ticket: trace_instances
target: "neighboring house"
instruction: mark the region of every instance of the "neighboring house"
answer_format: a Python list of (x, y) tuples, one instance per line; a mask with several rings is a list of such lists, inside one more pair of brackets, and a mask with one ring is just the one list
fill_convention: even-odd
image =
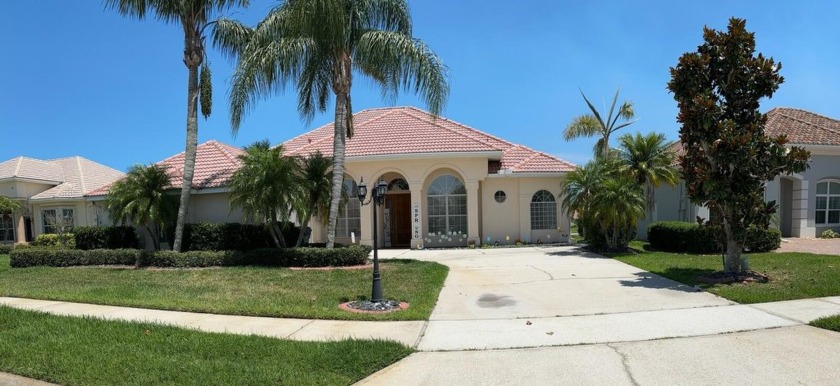
[[(213, 140), (197, 145), (196, 161), (189, 208), (188, 207), (187, 223), (206, 222), (244, 222), (245, 220), (241, 210), (230, 207), (230, 194), (227, 186), (232, 174), (242, 166), (238, 156), (244, 153), (242, 149)], [(155, 164), (165, 166), (171, 179), (172, 194), (176, 195), (181, 186), (183, 179), (184, 152), (174, 155)], [(104, 201), (112, 184), (110, 183), (87, 194), (86, 199), (97, 205), (104, 207)], [(147, 238), (147, 246), (151, 241)]]
[[(840, 121), (803, 110), (790, 108), (774, 108), (767, 113), (766, 134), (771, 136), (786, 135), (788, 140), (788, 146), (800, 146), (811, 152), (810, 167), (804, 172), (790, 176), (782, 175), (767, 183), (765, 187), (765, 197), (767, 201), (775, 201), (780, 205), (773, 225), (779, 228), (784, 237), (817, 237), (826, 229), (840, 230)], [(696, 217), (709, 218), (708, 209), (690, 203), (686, 194), (683, 181), (675, 187), (660, 187), (656, 192), (656, 220), (670, 220), (695, 221)], [(679, 154), (683, 150), (678, 142), (672, 149)], [(651, 222), (646, 220), (645, 225)]]
[(22, 204), (23, 210), (11, 216), (0, 216), (0, 243), (21, 243), (31, 241), (38, 235), (44, 233), (55, 233), (57, 226), (67, 227), (110, 224), (100, 205), (86, 199), (85, 194), (121, 178), (124, 174), (116, 170), (79, 156), (49, 160), (42, 160), (24, 157), (18, 157), (0, 163), (0, 195), (14, 199)]
[[(336, 234), (336, 242), (372, 244), (373, 212), (371, 206), (361, 207), (357, 196), (357, 183), (364, 179), (369, 192), (377, 181), (384, 180), (389, 187), (385, 203), (378, 212), (380, 247), (441, 247), (466, 246), (469, 242), (510, 244), (516, 241), (551, 243), (568, 240), (569, 223), (560, 206), (561, 181), (566, 172), (573, 170), (574, 165), (556, 157), (515, 144), (441, 117), (435, 117), (424, 111), (409, 107), (366, 109), (353, 115), (354, 134), (346, 143), (346, 167), (345, 182), (350, 198), (347, 204), (341, 211)], [(318, 151), (330, 157), (333, 152), (333, 124), (328, 124), (283, 143), (287, 155), (308, 155)], [(312, 237), (313, 241), (326, 241), (326, 226), (314, 218)]]

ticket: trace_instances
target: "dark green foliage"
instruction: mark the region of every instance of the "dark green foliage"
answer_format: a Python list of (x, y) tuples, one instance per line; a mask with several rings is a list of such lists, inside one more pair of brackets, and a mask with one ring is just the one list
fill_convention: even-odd
[(138, 248), (138, 237), (134, 228), (129, 226), (81, 226), (74, 228), (74, 235), (76, 248), (84, 250), (99, 249), (115, 249)]
[(72, 266), (103, 265), (135, 265), (145, 252), (137, 249), (104, 249), (84, 250), (74, 249), (34, 248), (17, 248), (10, 253), (10, 266), (14, 268), (21, 268), (39, 266), (65, 267)]
[[(186, 225), (183, 246), (183, 251), (222, 251), (231, 250), (246, 251), (256, 249), (273, 247), (273, 242), (269, 232), (265, 225), (230, 223), (195, 223)], [(284, 222), (280, 226), (283, 237), (287, 245), (295, 245), (299, 234), (300, 228), (289, 222)]]
[(8, 254), (14, 249), (14, 245), (12, 244), (0, 244), (0, 255), (7, 254)]
[(41, 234), (35, 237), (35, 238), (30, 244), (36, 247), (45, 247), (68, 248), (75, 248), (75, 243), (74, 234), (70, 233), (66, 233), (62, 235), (56, 234)]
[(759, 111), (760, 100), (772, 97), (784, 80), (779, 72), (781, 65), (760, 53), (756, 55), (754, 34), (745, 29), (746, 20), (731, 18), (726, 32), (704, 28), (704, 42), (695, 51), (683, 54), (676, 66), (670, 69), (671, 79), (667, 86), (673, 94), (679, 108), (680, 140), (686, 154), (680, 157), (681, 174), (692, 202), (707, 207), (720, 218), (713, 226), (721, 226), (724, 231), (727, 249), (724, 267), (725, 272), (739, 272), (745, 269), (740, 255), (750, 226), (768, 227), (771, 216), (779, 209), (775, 202), (765, 203), (763, 189), (766, 182), (781, 174), (799, 173), (807, 169), (810, 153), (798, 146), (784, 146), (788, 143), (786, 136), (770, 137), (765, 134), (766, 116)]
[[(652, 248), (663, 251), (686, 253), (708, 254), (721, 253), (725, 235), (719, 226), (702, 226), (696, 223), (676, 221), (660, 221), (648, 226), (648, 240)], [(769, 229), (763, 230), (756, 227), (750, 227), (747, 232), (747, 236), (744, 249), (751, 252), (768, 252), (779, 248), (781, 241), (781, 233), (775, 229)]]
[(199, 84), (199, 90), (201, 114), (207, 119), (211, 114), (212, 108), (212, 90), (211, 73), (208, 65), (205, 63), (201, 68)]
[(88, 250), (45, 248), (17, 248), (10, 253), (11, 267), (20, 268), (39, 266), (65, 267), (72, 266), (105, 265), (126, 265), (185, 268), (194, 267), (245, 266), (288, 267), (307, 267), (350, 266), (366, 264), (371, 248), (367, 246), (350, 246), (332, 249), (308, 247), (279, 249), (275, 248), (258, 249), (247, 251), (192, 251), (180, 253), (172, 251), (144, 251), (133, 249), (100, 249)]

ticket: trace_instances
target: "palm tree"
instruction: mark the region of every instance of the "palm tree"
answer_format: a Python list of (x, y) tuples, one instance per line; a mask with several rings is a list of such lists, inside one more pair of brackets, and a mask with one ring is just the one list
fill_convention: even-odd
[(567, 174), (561, 183), (562, 197), (562, 206), (568, 215), (576, 218), (580, 235), (586, 237), (585, 233), (594, 225), (594, 218), (590, 213), (590, 208), (592, 204), (592, 198), (601, 187), (605, 179), (612, 177), (617, 171), (614, 159), (607, 157), (594, 159), (583, 166), (579, 166)]
[(605, 236), (606, 247), (611, 250), (625, 249), (635, 233), (636, 226), (639, 218), (644, 217), (645, 205), (642, 189), (624, 174), (616, 177), (605, 179), (596, 192), (592, 195), (589, 214), (596, 221), (601, 235)]
[[(213, 12), (222, 12), (235, 6), (247, 7), (249, 0), (103, 0), (107, 8), (115, 9), (124, 16), (135, 17), (140, 20), (145, 19), (148, 13), (153, 13), (157, 19), (167, 23), (181, 24), (184, 34), (184, 44), (183, 61), (188, 70), (188, 87), (185, 154), (182, 183), (173, 250), (180, 252), (193, 178), (196, 158), (198, 123), (197, 116), (200, 89), (202, 114), (206, 117), (210, 115), (211, 103), (210, 70), (206, 63), (205, 38), (204, 33), (206, 28), (213, 23), (210, 19)], [(201, 67), (201, 81), (199, 84), (199, 67)]]
[(639, 186), (643, 187), (646, 199), (646, 206), (648, 214), (652, 214), (655, 202), (655, 188), (659, 186), (664, 182), (672, 186), (678, 182), (678, 172), (675, 166), (675, 154), (667, 149), (670, 144), (666, 142), (664, 134), (656, 133), (650, 133), (646, 135), (637, 132), (635, 135), (626, 134), (620, 137), (619, 141), (621, 145), (620, 156), (623, 162), (622, 171), (631, 176)]
[(301, 229), (296, 245), (299, 247), (304, 242), (305, 232), (313, 215), (326, 219), (329, 215), (331, 184), (331, 176), (332, 162), (330, 158), (323, 156), (319, 151), (309, 156), (301, 159), (301, 170), (299, 183), (302, 188), (301, 195), (298, 200), (299, 202), (297, 213), (302, 220), (300, 225)]
[(600, 136), (594, 148), (594, 152), (597, 158), (609, 152), (609, 141), (611, 134), (618, 130), (636, 122), (631, 120), (634, 116), (634, 111), (632, 101), (624, 101), (619, 107), (617, 111), (615, 109), (620, 89), (616, 92), (605, 121), (602, 116), (581, 90), (581, 93), (591, 113), (578, 116), (564, 129), (564, 140), (569, 141), (581, 137), (585, 137)]
[(419, 94), (433, 114), (440, 114), (449, 92), (447, 69), (429, 47), (412, 36), (412, 24), (407, 0), (285, 0), (252, 29), (232, 20), (220, 20), (215, 28), (214, 43), (238, 60), (230, 91), (231, 125), (235, 134), (239, 128), (243, 114), (252, 107), (256, 98), (272, 95), (290, 83), (294, 83), (298, 96), (298, 111), (306, 121), (311, 121), (316, 112), (325, 112), (330, 94), (335, 94), (335, 106), (332, 183), (327, 242), (329, 248), (333, 247), (345, 168), (344, 161), (346, 140), (353, 135), (352, 107), (350, 93), (354, 72), (368, 76), (382, 88), (384, 96), (395, 98), (400, 88)]
[(106, 199), (106, 206), (115, 222), (131, 222), (145, 228), (153, 241), (155, 251), (160, 249), (160, 235), (166, 226), (172, 223), (175, 217), (177, 203), (174, 196), (166, 194), (166, 190), (170, 187), (171, 181), (164, 167), (157, 165), (134, 165), (129, 170), (125, 178), (114, 183), (110, 189)]
[(276, 247), (287, 247), (278, 220), (285, 223), (289, 220), (296, 197), (300, 196), (301, 185), (299, 183), (299, 163), (293, 158), (284, 156), (282, 146), (271, 148), (269, 140), (262, 140), (245, 147), (245, 153), (239, 156), (242, 166), (232, 176), (230, 181), (231, 201), (232, 206), (240, 207), (249, 220), (263, 222), (267, 227)]

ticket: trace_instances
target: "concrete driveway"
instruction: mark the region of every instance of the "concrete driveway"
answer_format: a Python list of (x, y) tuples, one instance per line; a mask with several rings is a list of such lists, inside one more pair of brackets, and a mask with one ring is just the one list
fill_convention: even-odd
[[(803, 314), (801, 303), (760, 307), (741, 305), (646, 272), (620, 262), (571, 247), (538, 248), (412, 251), (385, 251), (384, 256), (436, 261), (450, 266), (450, 272), (435, 309), (418, 344), (418, 352), (361, 382), (361, 384), (404, 385), (439, 384), (455, 385), (482, 384), (711, 384), (715, 383), (810, 384), (830, 384), (840, 378), (840, 334), (801, 325), (803, 321), (784, 315), (792, 310)], [(824, 314), (840, 313), (840, 298), (820, 302)]]

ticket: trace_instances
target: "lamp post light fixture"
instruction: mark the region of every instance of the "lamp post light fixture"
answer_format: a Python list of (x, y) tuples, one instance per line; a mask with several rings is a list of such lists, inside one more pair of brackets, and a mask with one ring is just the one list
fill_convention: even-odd
[(362, 178), (358, 186), (358, 197), (362, 206), (373, 203), (373, 269), (373, 276), (371, 302), (375, 303), (379, 303), (384, 301), (381, 283), (381, 276), (379, 268), (378, 253), (378, 239), (377, 212), (376, 208), (384, 203), (385, 196), (387, 192), (387, 185), (382, 179), (372, 187), (370, 200), (364, 202), (367, 195), (367, 187)]

